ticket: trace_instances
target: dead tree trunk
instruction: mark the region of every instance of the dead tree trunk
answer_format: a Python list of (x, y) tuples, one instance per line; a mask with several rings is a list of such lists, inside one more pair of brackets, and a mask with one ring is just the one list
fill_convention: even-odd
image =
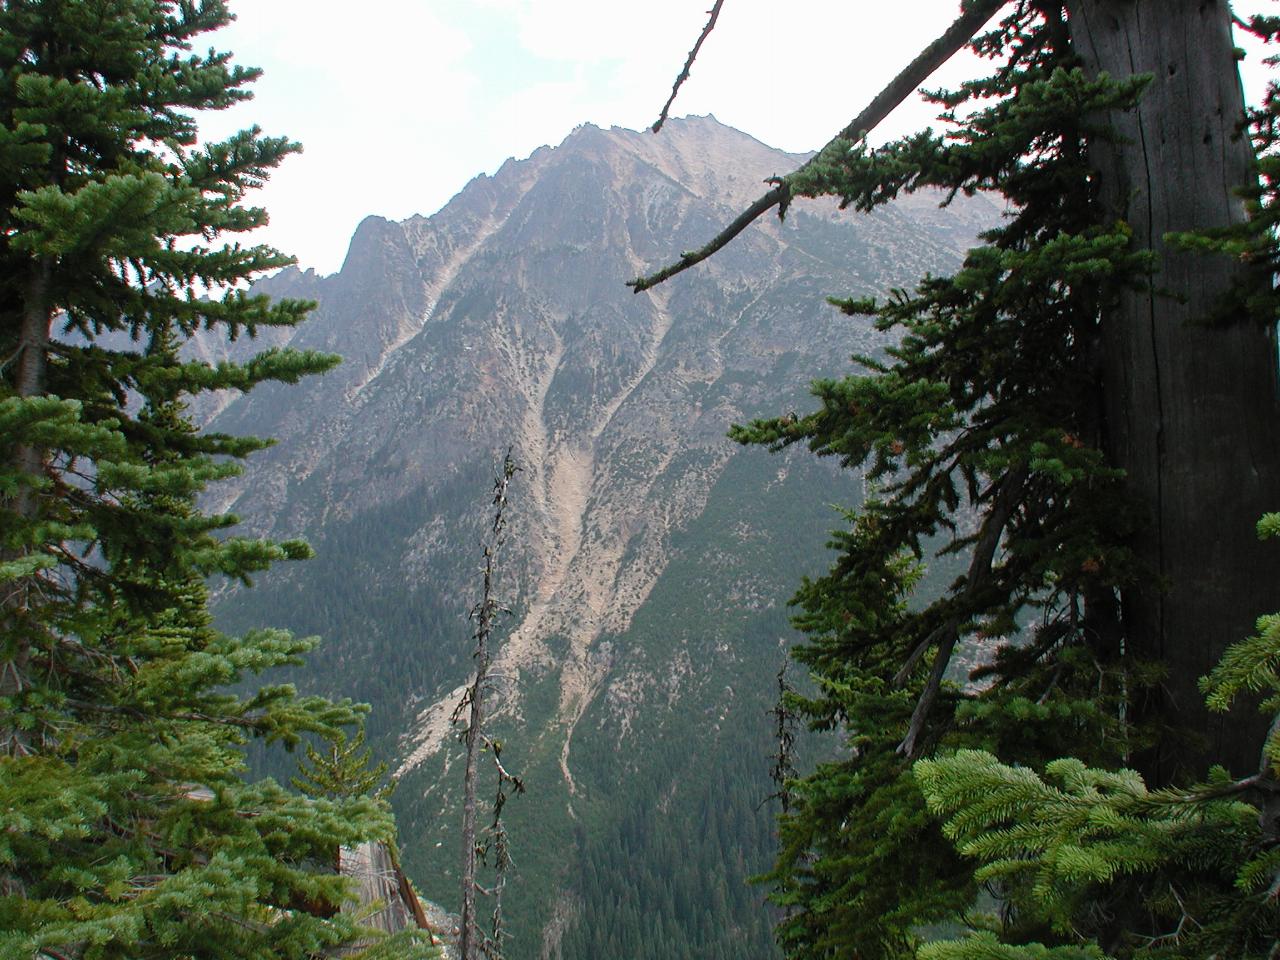
[(1105, 447), (1147, 515), (1134, 547), (1150, 573), (1121, 597), (1127, 652), (1168, 666), (1160, 691), (1136, 707), (1140, 716), (1170, 723), (1181, 733), (1136, 759), (1141, 770), (1157, 784), (1204, 775), (1209, 756), (1238, 774), (1254, 768), (1265, 722), (1246, 704), (1237, 715), (1207, 713), (1196, 683), (1219, 659), (1227, 645), (1252, 633), (1256, 616), (1280, 608), (1275, 548), (1259, 545), (1254, 527), (1262, 512), (1280, 507), (1280, 416), (1274, 324), (1241, 315), (1212, 325), (1206, 322), (1233, 283), (1244, 281), (1243, 266), (1224, 257), (1175, 249), (1165, 238), (1171, 232), (1227, 226), (1244, 220), (1244, 205), (1234, 191), (1252, 177), (1252, 149), (1243, 127), (1244, 108), (1231, 33), (1231, 12), (1225, 0), (1067, 0), (1072, 39), (1090, 74), (1151, 75), (1151, 82), (1136, 108), (1109, 116), (1118, 138), (1092, 141), (1091, 154), (1108, 214), (1130, 224), (1136, 245), (1153, 252), (1156, 270), (1149, 288), (1130, 292), (1103, 320)]
[(464, 736), (466, 748), (462, 835), (463, 850), (461, 924), (459, 947), (461, 960), (477, 960), (484, 951), (484, 938), (477, 926), (476, 904), (478, 852), (476, 830), (477, 801), (476, 796), (476, 778), (479, 753), (484, 745), (484, 710), (491, 658), (490, 643), (495, 617), (502, 610), (494, 591), (494, 580), (497, 568), (497, 559), (504, 541), (508, 486), (517, 468), (508, 451), (494, 485), (494, 512), (489, 541), (483, 547), (484, 560), (482, 598), (472, 610), (471, 617), (475, 622), (475, 677), (454, 715), (455, 720), (469, 708), (468, 724)]

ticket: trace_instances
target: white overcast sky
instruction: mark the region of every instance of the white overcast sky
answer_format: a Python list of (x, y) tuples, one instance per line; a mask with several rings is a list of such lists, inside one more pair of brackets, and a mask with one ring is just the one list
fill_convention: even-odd
[[(641, 129), (653, 122), (708, 14), (709, 0), (360, 0), (230, 0), (238, 21), (205, 41), (235, 54), (236, 63), (264, 68), (252, 101), (203, 120), (202, 129), (212, 138), (255, 123), (267, 133), (302, 141), (304, 154), (287, 159), (254, 201), (268, 208), (272, 225), (252, 236), (297, 256), (301, 265), (327, 274), (339, 268), (354, 227), (369, 213), (395, 219), (435, 212), (474, 175), (493, 172), (509, 157), (524, 158), (541, 144), (557, 144), (581, 122)], [(771, 145), (794, 151), (815, 149), (848, 122), (884, 84), (957, 16), (959, 0), (901, 0), (897, 3), (817, 0), (728, 0), (671, 112), (676, 116), (709, 113)], [(929, 124), (935, 111), (917, 101), (902, 108), (880, 129), (878, 139)], [(949, 64), (934, 80), (951, 83), (971, 70), (972, 60)]]

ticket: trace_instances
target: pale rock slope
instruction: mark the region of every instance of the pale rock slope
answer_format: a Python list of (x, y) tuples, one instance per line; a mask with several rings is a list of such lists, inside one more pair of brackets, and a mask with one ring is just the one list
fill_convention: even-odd
[[(738, 450), (724, 435), (733, 422), (803, 406), (808, 379), (847, 372), (851, 352), (877, 350), (883, 338), (824, 304), (824, 296), (883, 292), (924, 272), (952, 267), (971, 238), (1000, 215), (988, 198), (963, 198), (941, 211), (936, 196), (912, 196), (870, 216), (838, 213), (831, 204), (795, 204), (785, 223), (766, 217), (710, 262), (639, 296), (623, 282), (703, 242), (802, 158), (779, 152), (708, 117), (671, 121), (660, 135), (583, 125), (561, 143), (474, 180), (437, 214), (396, 223), (372, 217), (360, 225), (340, 273), (326, 277), (289, 269), (259, 286), (269, 294), (317, 300), (312, 320), (269, 343), (344, 354), (337, 372), (295, 388), (267, 387), (208, 409), (214, 428), (279, 437), (241, 477), (216, 491), (216, 506), (239, 514), (253, 533), (312, 538), (320, 558), (267, 579), (254, 594), (225, 596), (222, 609), (227, 622), (278, 621), (329, 637), (302, 682), (373, 701), (384, 743), (396, 736), (398, 775), (423, 786), (424, 800), (403, 801), (419, 820), (449, 811), (457, 792), (436, 783), (449, 763), (451, 716), (469, 672), (465, 610), (474, 602), (489, 471), (509, 446), (519, 464), (501, 586), (514, 612), (498, 656), (500, 719), (556, 772), (555, 802), (572, 820), (577, 803), (605, 802), (578, 775), (607, 761), (577, 746), (584, 721), (618, 748), (651, 711), (673, 711), (700, 683), (734, 691), (743, 654), (726, 644), (701, 652), (687, 644), (660, 656), (630, 645), (631, 625), (648, 603), (734, 458), (765, 455)], [(796, 579), (789, 570), (727, 574), (705, 606), (732, 601), (753, 609), (779, 608)], [(746, 543), (759, 532), (746, 513), (722, 534)], [(573, 887), (562, 863), (545, 888)], [(405, 851), (409, 863), (437, 863), (427, 849)], [(816, 525), (830, 520), (824, 502), (813, 503)], [(529, 915), (546, 922), (551, 902)], [(567, 923), (560, 897), (555, 929)], [(851, 487), (829, 497), (850, 501)]]

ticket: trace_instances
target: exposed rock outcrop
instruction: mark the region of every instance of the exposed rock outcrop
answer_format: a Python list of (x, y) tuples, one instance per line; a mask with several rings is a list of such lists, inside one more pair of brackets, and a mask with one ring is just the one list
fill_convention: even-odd
[[(450, 717), (470, 670), (464, 611), (470, 606), (488, 471), (509, 445), (519, 463), (503, 589), (516, 613), (498, 658), (500, 721), (553, 776), (538, 802), (560, 806), (523, 870), (540, 871), (538, 923), (549, 920), (573, 869), (565, 855), (579, 804), (625, 803), (648, 758), (621, 746), (708, 695), (715, 730), (729, 711), (757, 709), (740, 677), (772, 677), (777, 665), (750, 662), (757, 653), (720, 635), (725, 608), (775, 620), (798, 576), (771, 518), (753, 515), (747, 499), (772, 496), (774, 467), (747, 470), (751, 482), (731, 480), (742, 453), (724, 437), (730, 423), (804, 405), (808, 379), (845, 373), (850, 353), (881, 350), (886, 336), (827, 307), (825, 296), (882, 293), (929, 270), (949, 269), (975, 234), (998, 219), (1000, 209), (984, 197), (962, 198), (940, 211), (937, 196), (913, 195), (868, 216), (839, 215), (829, 203), (796, 203), (785, 222), (764, 219), (706, 265), (646, 294), (633, 295), (622, 282), (706, 239), (761, 191), (761, 181), (801, 162), (707, 117), (671, 121), (660, 135), (581, 126), (562, 143), (471, 181), (439, 214), (394, 223), (372, 217), (359, 227), (341, 272), (327, 278), (288, 269), (260, 287), (274, 295), (317, 300), (314, 318), (270, 343), (343, 353), (347, 360), (335, 373), (289, 390), (269, 386), (208, 411), (215, 429), (275, 436), (281, 441), (215, 494), (217, 505), (240, 514), (253, 533), (310, 537), (321, 556), (309, 564), (272, 574), (253, 594), (224, 594), (220, 611), (230, 626), (275, 622), (328, 637), (302, 682), (374, 702), (374, 730), (399, 732), (400, 814), (424, 825), (450, 810)], [(655, 644), (655, 626), (635, 627), (642, 614), (655, 623), (673, 606), (672, 562), (700, 556), (698, 609)], [(423, 828), (405, 861), (431, 867), (441, 891), (451, 883), (452, 850)], [(828, 524), (827, 503), (853, 501), (855, 489), (814, 495), (809, 523)]]

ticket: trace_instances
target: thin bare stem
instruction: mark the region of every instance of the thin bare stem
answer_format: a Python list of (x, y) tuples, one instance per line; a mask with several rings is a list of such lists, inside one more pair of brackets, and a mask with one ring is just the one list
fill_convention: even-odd
[(477, 927), (475, 898), (477, 889), (476, 786), (478, 754), (485, 742), (483, 730), (486, 687), (491, 656), (489, 645), (496, 617), (503, 609), (495, 595), (494, 584), (498, 557), (505, 540), (507, 493), (510, 482), (518, 468), (508, 449), (499, 473), (495, 475), (493, 501), (494, 515), (490, 530), (490, 541), (483, 546), (484, 561), (482, 597), (470, 613), (477, 626), (473, 635), (476, 644), (474, 655), (476, 670), (473, 681), (453, 715), (456, 720), (465, 706), (469, 707), (469, 721), (464, 736), (466, 751), (462, 836), (463, 851), (461, 927), (459, 949), (462, 960), (476, 960), (488, 951)]
[(1006, 0), (974, 0), (945, 32), (929, 45), (875, 97), (867, 107), (833, 138), (815, 157), (787, 176), (768, 180), (776, 186), (754, 202), (708, 243), (697, 250), (684, 253), (679, 260), (653, 273), (627, 282), (636, 294), (649, 289), (711, 257), (768, 210), (778, 206), (780, 216), (784, 216), (791, 199), (791, 179), (811, 165), (817, 157), (838, 146), (841, 142), (862, 140), (902, 102), (968, 42), (999, 9)]
[(662, 108), (659, 116), (651, 128), (654, 133), (659, 132), (668, 117), (668, 113), (681, 87), (690, 76), (690, 71), (702, 45), (714, 28), (723, 4), (724, 0), (715, 0), (714, 6), (709, 12), (709, 18), (694, 46), (691, 50), (681, 72), (675, 80), (670, 96)]
[[(995, 556), (1004, 532), (1022, 495), (1026, 472), (1024, 467), (1008, 473), (1004, 476), (975, 546), (966, 583), (960, 597), (963, 602), (971, 599), (990, 584)], [(940, 691), (943, 678), (959, 636), (960, 621), (953, 616), (931, 634), (938, 644), (930, 675), (914, 709), (907, 734), (897, 748), (898, 753), (907, 757), (914, 757), (933, 705)]]

